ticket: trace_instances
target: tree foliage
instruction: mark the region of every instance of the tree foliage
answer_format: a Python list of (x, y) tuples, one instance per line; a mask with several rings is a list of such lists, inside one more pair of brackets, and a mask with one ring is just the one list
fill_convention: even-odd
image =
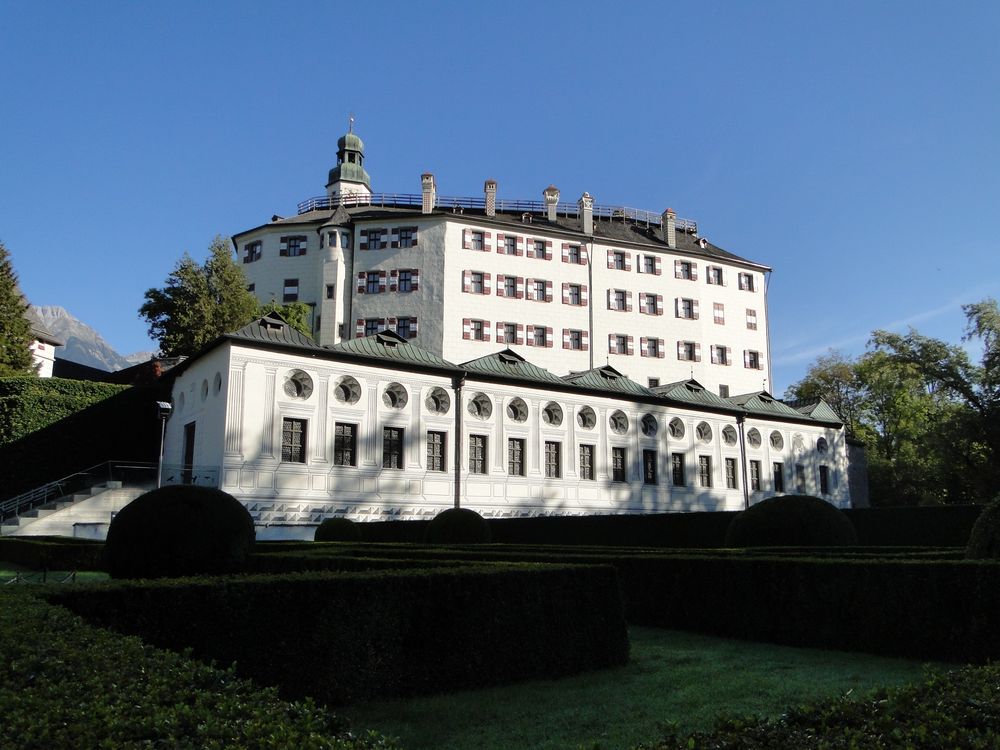
[(258, 312), (258, 302), (248, 290), (243, 270), (235, 263), (228, 241), (218, 235), (212, 242), (208, 259), (200, 266), (186, 252), (169, 276), (164, 287), (147, 289), (139, 314), (149, 323), (149, 335), (159, 342), (161, 356), (191, 355), (221, 334), (238, 329), (252, 320)]
[(37, 370), (30, 348), (33, 337), (27, 315), (28, 305), (22, 294), (7, 250), (4, 244), (0, 241), (0, 376), (36, 374)]
[(802, 379), (787, 390), (786, 398), (822, 397), (841, 413), (851, 435), (866, 445), (872, 501), (881, 504), (926, 504), (942, 502), (982, 502), (1000, 492), (1000, 311), (995, 300), (989, 299), (962, 307), (967, 321), (962, 343), (982, 345), (981, 362), (975, 363), (965, 348), (922, 335), (912, 328), (905, 333), (874, 330), (866, 352), (853, 360), (835, 352), (818, 359)]
[(271, 313), (277, 313), (293, 328), (311, 338), (310, 310), (309, 306), (302, 302), (294, 302), (282, 304), (272, 300), (260, 307), (259, 315), (265, 315)]

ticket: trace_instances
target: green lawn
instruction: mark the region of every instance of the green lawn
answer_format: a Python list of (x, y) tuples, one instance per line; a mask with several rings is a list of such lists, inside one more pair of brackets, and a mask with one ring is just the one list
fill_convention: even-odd
[(788, 705), (912, 681), (924, 674), (921, 663), (859, 654), (786, 647), (710, 637), (676, 631), (631, 627), (631, 658), (628, 666), (555, 681), (543, 681), (401, 701), (362, 704), (340, 708), (356, 729), (374, 729), (400, 738), (406, 750), (507, 750), (511, 748), (537, 750), (619, 750), (656, 739), (663, 724), (674, 721), (684, 730), (709, 729), (718, 714), (778, 716)]

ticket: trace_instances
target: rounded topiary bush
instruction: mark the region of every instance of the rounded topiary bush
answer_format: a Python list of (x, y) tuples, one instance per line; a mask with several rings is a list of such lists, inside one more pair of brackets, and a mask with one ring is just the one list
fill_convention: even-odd
[(730, 547), (806, 546), (849, 546), (858, 544), (857, 534), (852, 522), (846, 515), (829, 503), (815, 497), (803, 495), (787, 495), (767, 499), (736, 515), (731, 522), (726, 533), (725, 546)]
[(972, 528), (966, 550), (966, 558), (971, 559), (1000, 559), (1000, 496), (983, 509)]
[(362, 537), (360, 528), (353, 520), (337, 517), (324, 520), (316, 529), (314, 536), (314, 542), (356, 542), (361, 541)]
[(450, 508), (436, 515), (428, 525), (425, 537), (426, 541), (431, 544), (452, 543), (466, 544), (487, 543), (491, 540), (491, 532), (488, 524), (484, 518), (473, 510), (464, 508)]
[(115, 517), (110, 526), (105, 546), (105, 555), (109, 572), (113, 578), (149, 578), (238, 572), (242, 570), (255, 538), (253, 520), (244, 506), (229, 494), (213, 488), (185, 485), (171, 485), (147, 492), (124, 507)]

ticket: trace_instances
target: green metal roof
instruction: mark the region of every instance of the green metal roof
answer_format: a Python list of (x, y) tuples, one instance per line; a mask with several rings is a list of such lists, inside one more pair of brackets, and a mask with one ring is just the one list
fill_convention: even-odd
[(690, 379), (655, 387), (652, 391), (662, 397), (696, 406), (709, 406), (714, 408), (733, 409), (734, 405), (730, 402), (705, 388), (694, 379)]
[(454, 371), (459, 369), (453, 364), (428, 351), (410, 343), (393, 332), (387, 329), (373, 335), (362, 338), (351, 339), (325, 348), (325, 351), (348, 354), (363, 357), (405, 363), (414, 365), (435, 367)]
[(572, 373), (561, 378), (565, 382), (606, 393), (620, 393), (635, 396), (644, 396), (654, 398), (656, 394), (648, 388), (628, 378), (609, 365), (578, 373)]
[(316, 350), (323, 349), (311, 339), (289, 325), (279, 313), (271, 313), (259, 319), (252, 322), (240, 329), (225, 335), (229, 338), (254, 342), (292, 346)]
[(728, 401), (741, 407), (749, 413), (761, 416), (802, 419), (803, 414), (788, 406), (765, 391), (751, 393), (729, 397)]
[(522, 357), (508, 348), (502, 351), (463, 363), (461, 367), (473, 373), (482, 373), (496, 376), (507, 379), (527, 380), (544, 383), (565, 385), (565, 381), (549, 371), (528, 362)]
[(784, 402), (789, 406), (801, 414), (808, 416), (815, 420), (825, 422), (842, 423), (843, 421), (830, 405), (820, 398), (806, 400), (792, 401)]

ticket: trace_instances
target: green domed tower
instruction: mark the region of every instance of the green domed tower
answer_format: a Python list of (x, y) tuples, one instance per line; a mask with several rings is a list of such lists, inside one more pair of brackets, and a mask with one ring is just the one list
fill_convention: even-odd
[(329, 171), (327, 190), (328, 195), (332, 198), (351, 195), (369, 197), (371, 193), (371, 182), (368, 174), (363, 167), (364, 155), (364, 145), (362, 141), (353, 131), (353, 118), (352, 118), (350, 131), (338, 140), (337, 165)]

